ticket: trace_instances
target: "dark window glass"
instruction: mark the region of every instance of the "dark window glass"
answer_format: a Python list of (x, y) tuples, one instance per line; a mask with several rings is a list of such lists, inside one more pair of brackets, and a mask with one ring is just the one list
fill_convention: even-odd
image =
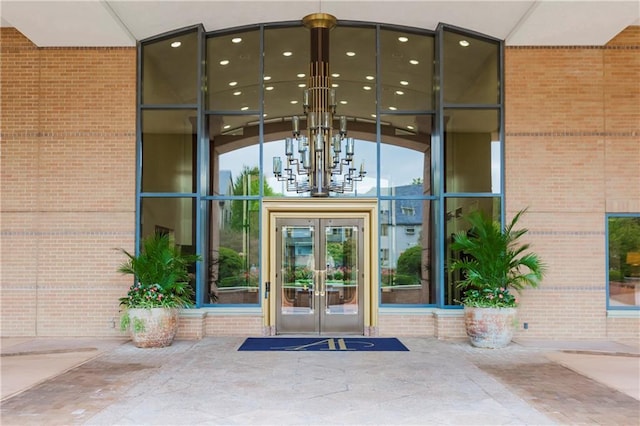
[[(431, 200), (411, 199), (381, 200), (380, 225), (385, 231), (381, 231), (380, 242), (381, 292), (381, 304), (435, 304), (435, 284), (432, 273), (432, 250), (434, 238), (432, 227), (431, 212), (432, 204)], [(414, 185), (401, 188), (399, 195), (405, 196), (412, 195), (421, 195), (422, 191), (421, 185)]]
[(175, 36), (157, 41), (147, 43), (142, 46), (142, 105), (161, 104), (196, 104), (199, 89), (198, 82), (198, 35), (197, 30), (189, 33)]
[(457, 258), (463, 254), (453, 252), (450, 247), (453, 240), (453, 235), (458, 232), (470, 229), (469, 223), (465, 220), (464, 216), (470, 212), (476, 210), (481, 210), (496, 221), (500, 221), (500, 217), (501, 207), (499, 198), (447, 198), (445, 204), (445, 257), (446, 261), (445, 274), (444, 305), (460, 305), (459, 301), (462, 296), (461, 291), (455, 285), (461, 280), (460, 271), (451, 272), (448, 266), (452, 260)]
[(450, 104), (499, 104), (499, 43), (478, 38), (456, 32), (444, 31), (443, 42), (443, 82), (444, 102)]
[(142, 115), (142, 192), (169, 192), (190, 193), (195, 192), (194, 174), (196, 158), (196, 110), (143, 110)]
[(426, 110), (433, 109), (433, 77), (434, 55), (434, 37), (396, 31), (381, 30), (380, 35), (381, 73), (382, 92), (381, 97), (381, 109), (386, 110)]
[(259, 100), (260, 80), (259, 76), (260, 56), (260, 31), (251, 31), (241, 33), (211, 37), (207, 39), (207, 108), (211, 110), (226, 111), (236, 111), (259, 110)]
[(608, 276), (608, 308), (640, 307), (640, 216), (626, 217), (609, 217), (607, 226), (609, 265)]
[(259, 274), (259, 238), (259, 209), (260, 204), (258, 200), (225, 199), (211, 201), (209, 207), (208, 226), (211, 232), (208, 237), (207, 276), (207, 293), (205, 297), (205, 303), (221, 305), (230, 304), (257, 304), (259, 300), (258, 282)]
[(445, 135), (445, 163), (444, 167), (446, 175), (445, 188), (447, 193), (462, 192), (472, 193), (479, 192), (497, 193), (501, 192), (501, 165), (499, 127), (499, 110), (458, 110), (448, 109), (444, 111)]
[(381, 195), (393, 195), (397, 187), (419, 184), (422, 188), (422, 194), (431, 194), (432, 190), (431, 177), (431, 147), (432, 117), (428, 115), (419, 116), (411, 115), (385, 115), (381, 117), (382, 125), (382, 143), (380, 148), (381, 182)]

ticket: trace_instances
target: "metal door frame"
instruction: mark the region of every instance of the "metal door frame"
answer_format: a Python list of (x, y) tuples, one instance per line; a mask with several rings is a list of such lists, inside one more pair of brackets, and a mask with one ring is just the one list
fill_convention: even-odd
[(363, 307), (364, 312), (362, 328), (364, 335), (371, 335), (377, 326), (378, 314), (378, 255), (377, 218), (378, 204), (376, 199), (299, 199), (279, 199), (263, 200), (262, 229), (263, 234), (261, 252), (261, 263), (265, 266), (261, 269), (263, 313), (263, 330), (265, 335), (276, 335), (276, 297), (271, 288), (271, 283), (275, 292), (276, 274), (276, 221), (280, 218), (352, 218), (363, 219), (363, 245), (362, 249), (363, 263)]

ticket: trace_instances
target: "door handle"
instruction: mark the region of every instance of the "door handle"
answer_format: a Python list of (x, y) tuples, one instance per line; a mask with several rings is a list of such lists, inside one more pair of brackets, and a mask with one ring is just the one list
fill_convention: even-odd
[[(326, 287), (326, 270), (314, 270), (314, 275), (315, 295), (318, 296), (323, 296), (325, 295)], [(325, 277), (322, 276), (323, 272), (325, 275)]]

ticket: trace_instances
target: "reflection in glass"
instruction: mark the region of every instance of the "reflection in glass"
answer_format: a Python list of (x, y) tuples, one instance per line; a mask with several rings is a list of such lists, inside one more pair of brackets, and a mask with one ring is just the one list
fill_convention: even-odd
[(196, 159), (196, 110), (143, 110), (142, 118), (142, 192), (166, 192), (189, 193), (195, 192), (194, 172)]
[(325, 249), (324, 258), (326, 262), (326, 268), (324, 268), (324, 287), (326, 291), (325, 309), (327, 314), (358, 315), (358, 267), (359, 263), (358, 240), (358, 226), (326, 226), (325, 231)]
[(445, 253), (446, 259), (445, 278), (444, 301), (444, 305), (459, 305), (462, 295), (460, 290), (456, 288), (456, 283), (461, 280), (460, 271), (450, 272), (448, 266), (452, 260), (464, 254), (453, 252), (450, 247), (455, 233), (469, 230), (470, 225), (463, 217), (470, 212), (476, 210), (481, 210), (494, 220), (499, 222), (501, 209), (499, 198), (488, 197), (486, 198), (447, 198), (445, 205)]
[(226, 116), (212, 115), (208, 117), (210, 139), (209, 162), (211, 170), (210, 175), (211, 179), (210, 190), (212, 195), (259, 195), (260, 191), (259, 176), (259, 150), (258, 127), (253, 120), (257, 120), (257, 116)]
[(218, 304), (257, 304), (259, 300), (259, 287), (258, 283), (259, 273), (259, 204), (258, 200), (212, 200), (209, 206), (208, 226), (210, 230), (207, 263), (207, 273), (208, 293), (205, 297), (205, 303)]
[(475, 193), (479, 192), (500, 193), (500, 151), (499, 114), (498, 110), (471, 110), (445, 109), (445, 191), (449, 193), (459, 192)]
[(389, 124), (382, 127), (382, 144), (380, 148), (381, 186), (381, 195), (393, 195), (394, 187), (419, 184), (423, 189), (420, 195), (431, 194), (432, 189), (431, 180), (431, 116), (383, 115), (382, 121)]
[(433, 89), (434, 39), (433, 35), (422, 35), (397, 31), (381, 30), (380, 35), (381, 75), (382, 88), (381, 99), (381, 106), (383, 110), (413, 110), (428, 110), (433, 109)]
[(444, 31), (443, 44), (443, 63), (444, 69), (443, 82), (444, 104), (498, 104), (500, 99), (499, 86), (499, 58), (500, 46), (498, 42), (486, 40), (455, 32)]
[(314, 261), (316, 257), (314, 239), (315, 228), (311, 226), (284, 226), (281, 233), (282, 237), (281, 245), (282, 249), (280, 256), (283, 262), (279, 266), (282, 275), (281, 296), (281, 313), (286, 315), (297, 314), (309, 314), (314, 312), (314, 275), (317, 268)]
[(640, 307), (640, 216), (632, 217), (609, 217), (607, 226), (608, 236), (609, 269), (608, 273), (609, 307)]
[(207, 109), (221, 111), (230, 111), (259, 110), (259, 100), (260, 32), (255, 30), (241, 33), (228, 34), (211, 37), (207, 39), (207, 80), (208, 84), (207, 97)]
[(142, 105), (163, 104), (196, 104), (198, 91), (198, 34), (196, 30), (186, 34), (178, 35), (156, 41), (143, 44), (141, 48), (142, 62)]
[[(409, 199), (381, 200), (380, 207), (380, 224), (382, 229), (380, 234), (381, 270), (381, 304), (435, 304), (435, 285), (432, 275), (432, 246), (434, 237), (431, 222), (431, 200)], [(395, 188), (395, 194), (399, 196), (422, 195), (422, 186), (417, 184)]]

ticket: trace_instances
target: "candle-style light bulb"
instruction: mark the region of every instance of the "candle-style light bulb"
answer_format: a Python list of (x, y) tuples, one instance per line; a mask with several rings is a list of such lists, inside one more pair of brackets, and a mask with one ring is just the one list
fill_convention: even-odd
[(286, 138), (285, 141), (285, 154), (288, 156), (292, 156), (293, 154), (293, 139), (291, 138)]
[(344, 136), (347, 132), (347, 120), (346, 116), (340, 116), (340, 134)]
[(309, 124), (308, 125), (309, 129), (313, 131), (315, 129), (316, 125), (316, 117), (315, 112), (310, 112), (308, 115)]
[(281, 175), (282, 171), (282, 165), (281, 158), (277, 156), (274, 156), (273, 159), (273, 168), (274, 174), (278, 176)]
[(299, 117), (297, 116), (293, 116), (292, 119), (292, 126), (294, 135), (297, 136), (300, 134), (299, 123)]
[(346, 142), (346, 155), (349, 156), (353, 156), (354, 154), (354, 139), (352, 138), (348, 138)]

